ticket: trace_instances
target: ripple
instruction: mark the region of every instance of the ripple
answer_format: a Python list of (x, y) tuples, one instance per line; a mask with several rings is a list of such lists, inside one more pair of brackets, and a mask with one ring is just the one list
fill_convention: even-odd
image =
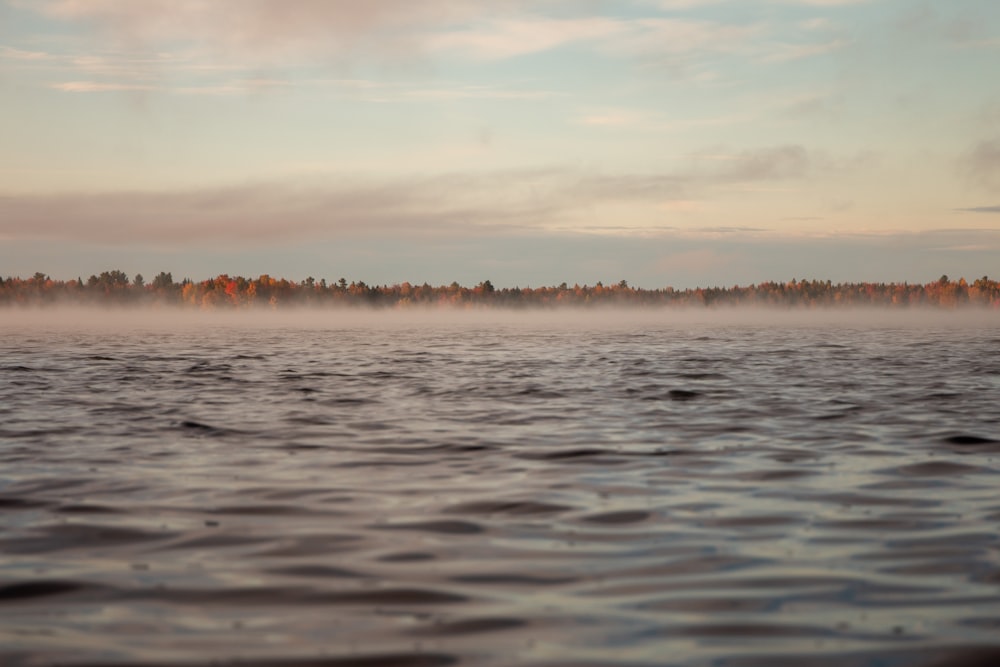
[[(410, 653), (378, 653), (360, 654), (355, 652), (344, 656), (325, 656), (320, 658), (291, 655), (274, 658), (240, 659), (233, 663), (245, 667), (447, 667), (459, 663), (458, 658), (449, 654), (424, 652)], [(175, 663), (149, 662), (116, 662), (112, 663), (117, 667), (174, 667)], [(107, 662), (81, 662), (73, 661), (74, 667), (109, 667)]]
[(379, 530), (403, 530), (455, 535), (469, 535), (483, 532), (482, 526), (468, 521), (448, 520), (431, 521), (385, 524), (378, 524), (369, 527)]
[(322, 565), (300, 565), (298, 566), (281, 567), (267, 570), (268, 573), (285, 576), (311, 578), (315, 577), (320, 578), (349, 578), (347, 579), (359, 578), (367, 576), (356, 571), (342, 568)]
[(580, 518), (583, 522), (606, 525), (616, 525), (637, 523), (645, 521), (651, 516), (649, 512), (638, 510), (625, 510), (621, 511), (609, 512), (586, 515)]
[(894, 473), (906, 476), (923, 477), (945, 477), (985, 473), (987, 469), (977, 466), (947, 461), (927, 461), (898, 467), (894, 469)]
[(120, 589), (117, 596), (128, 599), (168, 602), (175, 604), (205, 606), (254, 605), (263, 607), (308, 605), (347, 606), (388, 605), (423, 606), (450, 605), (468, 602), (469, 598), (458, 594), (442, 591), (413, 588), (389, 588), (348, 591), (324, 591), (311, 588), (279, 587), (193, 589), (171, 588), (163, 587), (155, 589)]
[(213, 436), (220, 436), (227, 433), (228, 429), (211, 426), (203, 423), (191, 420), (185, 420), (179, 423), (180, 429), (192, 433), (196, 433), (200, 435)]
[(670, 631), (684, 636), (695, 637), (742, 638), (817, 638), (834, 636), (835, 632), (827, 628), (815, 626), (769, 623), (748, 623), (736, 624), (712, 623), (681, 626)]
[(677, 389), (673, 389), (668, 392), (668, 398), (673, 401), (680, 401), (682, 402), (694, 400), (702, 396), (703, 395), (699, 392), (691, 390)]
[(6, 497), (0, 497), (0, 509), (7, 511), (36, 509), (46, 507), (48, 503), (28, 498)]
[(95, 525), (74, 523), (76, 524), (58, 524), (39, 527), (33, 531), (35, 535), (1, 538), (0, 545), (5, 552), (15, 554), (47, 554), (60, 551), (101, 548), (113, 548), (128, 545), (167, 540), (177, 535), (169, 530), (152, 531), (112, 526)]
[(34, 580), (4, 585), (0, 585), (0, 604), (18, 601), (24, 601), (96, 590), (95, 586), (86, 582), (53, 580)]
[(427, 627), (417, 629), (411, 632), (419, 636), (438, 637), (459, 636), (473, 634), (490, 633), (522, 628), (528, 625), (527, 621), (517, 618), (494, 617), (464, 619), (447, 622), (439, 622)]
[(598, 457), (604, 457), (616, 454), (616, 452), (597, 448), (569, 448), (567, 449), (559, 449), (551, 451), (533, 452), (524, 452), (518, 455), (522, 458), (533, 460), (559, 460), (588, 459)]
[(472, 501), (458, 504), (442, 509), (444, 513), (479, 515), (511, 515), (516, 516), (547, 515), (563, 513), (573, 509), (569, 506), (557, 504), (531, 501), (499, 501), (487, 500), (485, 501)]
[(109, 506), (93, 504), (71, 504), (67, 505), (62, 505), (52, 511), (63, 514), (113, 514), (118, 513), (122, 510)]

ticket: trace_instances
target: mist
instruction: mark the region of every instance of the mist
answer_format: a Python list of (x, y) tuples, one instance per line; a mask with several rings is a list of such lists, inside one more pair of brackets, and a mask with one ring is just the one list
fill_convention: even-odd
[(749, 327), (760, 328), (923, 329), (1000, 329), (1000, 311), (981, 308), (954, 309), (857, 307), (801, 309), (761, 306), (640, 308), (605, 306), (591, 308), (527, 309), (427, 307), (395, 308), (315, 308), (251, 309), (231, 311), (195, 310), (174, 307), (138, 308), (73, 305), (41, 308), (6, 308), (0, 311), (0, 331), (11, 335), (72, 330), (117, 333), (165, 333), (226, 328), (283, 330), (408, 329), (414, 328), (463, 330), (488, 328), (622, 331), (655, 329)]

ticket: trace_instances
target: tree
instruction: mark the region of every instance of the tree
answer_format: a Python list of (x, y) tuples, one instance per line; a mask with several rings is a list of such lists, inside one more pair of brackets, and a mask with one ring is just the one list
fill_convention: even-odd
[(137, 273), (133, 280), (133, 283), (136, 287), (141, 289), (145, 286), (144, 279), (141, 273)]
[(123, 271), (117, 270), (110, 271), (105, 271), (101, 273), (98, 280), (102, 284), (107, 287), (124, 287), (129, 284), (129, 280), (127, 276)]
[(171, 273), (160, 272), (153, 280), (152, 286), (158, 290), (163, 289), (167, 289), (173, 286), (173, 281)]

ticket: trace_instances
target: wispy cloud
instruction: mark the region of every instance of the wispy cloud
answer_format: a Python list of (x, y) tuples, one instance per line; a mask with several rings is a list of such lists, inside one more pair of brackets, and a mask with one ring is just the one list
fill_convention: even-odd
[(292, 80), (268, 78), (222, 79), (208, 78), (192, 84), (181, 84), (175, 81), (160, 80), (152, 82), (121, 80), (106, 80), (66, 81), (49, 84), (49, 88), (68, 93), (153, 92), (166, 95), (203, 96), (244, 95), (254, 93), (268, 93), (292, 89), (319, 89), (332, 90), (345, 97), (368, 102), (383, 103), (485, 99), (504, 100), (537, 100), (558, 96), (558, 91), (494, 85), (472, 85), (444, 82), (381, 82), (352, 79), (302, 79)]
[[(475, 3), (452, 0), (367, 0), (361, 3), (320, 0), (143, 0), (8, 0), (23, 8), (85, 29), (92, 39), (75, 41), (79, 54), (54, 57), (52, 62), (65, 70), (49, 86), (66, 92), (157, 91), (211, 95), (228, 95), (262, 91), (264, 87), (220, 79), (220, 73), (232, 79), (295, 79), (297, 87), (321, 71), (350, 71), (356, 66), (394, 71), (433, 71), (436, 61), (459, 59), (486, 62), (524, 57), (565, 48), (585, 49), (600, 58), (639, 62), (645, 66), (668, 69), (674, 77), (693, 80), (718, 76), (711, 59), (721, 56), (778, 64), (829, 54), (851, 45), (850, 39), (829, 30), (826, 19), (815, 18), (810, 29), (800, 29), (789, 42), (777, 20), (762, 13), (760, 20), (748, 22), (701, 18), (687, 12), (726, 0), (664, 0), (639, 4), (639, 13), (602, 13), (600, 4), (579, 5), (568, 0), (485, 0)], [(419, 90), (399, 91), (372, 100), (489, 98), (530, 99), (549, 94), (535, 91), (507, 91), (491, 87), (421, 86)], [(46, 53), (8, 47), (0, 56), (9, 60), (48, 57)], [(595, 115), (581, 119), (582, 124), (637, 125), (635, 121)], [(831, 7), (845, 2), (790, 0), (784, 3)], [(292, 87), (285, 85), (270, 87), (271, 92)]]
[(110, 92), (133, 91), (151, 91), (156, 89), (155, 86), (139, 84), (89, 81), (73, 81), (52, 84), (51, 88), (65, 92), (78, 93), (95, 93)]
[(401, 99), (414, 100), (447, 100), (470, 99), (525, 100), (534, 100), (548, 98), (558, 95), (555, 91), (480, 85), (459, 85), (447, 86), (439, 85), (435, 87), (422, 87), (418, 86), (399, 88), (389, 94), (374, 98), (386, 101), (396, 101)]
[(107, 46), (151, 51), (197, 48), (207, 59), (276, 66), (315, 59), (370, 57), (387, 60), (410, 59), (415, 55), (445, 53), (485, 60), (503, 59), (550, 50), (571, 44), (586, 43), (607, 53), (623, 55), (676, 54), (703, 51), (730, 51), (759, 31), (760, 27), (681, 18), (648, 17), (627, 18), (599, 15), (565, 16), (558, 13), (547, 15), (546, 10), (572, 4), (558, 1), (492, 0), (472, 4), (455, 0), (368, 0), (364, 2), (332, 2), (323, 0), (189, 0), (185, 2), (117, 0), (41, 0), (31, 3), (20, 0), (21, 7), (38, 10), (53, 18), (91, 26)]
[[(565, 166), (480, 172), (462, 172), (406, 177), (355, 177), (342, 175), (297, 182), (262, 182), (239, 186), (157, 192), (109, 192), (102, 194), (61, 194), (0, 197), (0, 236), (10, 239), (48, 239), (68, 241), (96, 241), (112, 244), (139, 243), (188, 244), (192, 241), (258, 245), (289, 238), (389, 237), (403, 235), (458, 237), (577, 227), (592, 207), (629, 205), (655, 212), (691, 213), (700, 209), (699, 203), (735, 186), (750, 187), (829, 174), (837, 161), (794, 144), (732, 153), (718, 160), (692, 162), (689, 168), (657, 173), (608, 172)], [(595, 229), (603, 222), (593, 219), (582, 227)]]
[(960, 161), (961, 169), (972, 182), (979, 186), (989, 190), (1000, 191), (1000, 139), (981, 141), (970, 149)]
[(702, 20), (665, 18), (642, 18), (622, 23), (625, 30), (597, 45), (604, 53), (634, 57), (676, 56), (700, 53), (737, 53), (747, 48), (751, 41), (764, 31), (764, 26), (759, 24), (729, 24)]
[(224, 95), (245, 94), (257, 91), (266, 91), (290, 87), (290, 83), (284, 81), (267, 79), (246, 79), (222, 83), (182, 86), (163, 83), (130, 83), (126, 81), (73, 81), (52, 83), (49, 87), (55, 90), (70, 93), (148, 92), (184, 95)]
[(670, 132), (689, 131), (699, 128), (705, 128), (729, 126), (747, 122), (755, 118), (753, 113), (744, 112), (727, 115), (696, 117), (683, 117), (671, 118), (658, 111), (636, 108), (624, 108), (609, 107), (584, 109), (569, 119), (575, 125), (592, 127), (596, 129), (621, 130), (637, 130), (647, 132)]
[(986, 206), (962, 208), (955, 209), (956, 211), (963, 212), (987, 214), (1000, 214), (1000, 204), (995, 206)]
[(710, 165), (709, 169), (706, 173), (719, 182), (732, 183), (752, 183), (760, 181), (797, 179), (805, 177), (815, 170), (828, 170), (831, 166), (831, 161), (827, 156), (811, 152), (801, 145), (787, 145), (746, 150), (734, 153), (701, 153), (693, 156), (696, 165)]
[[(747, 4), (745, 0), (648, 0), (648, 3), (665, 10), (688, 10), (724, 4)], [(877, 2), (881, 0), (763, 0), (763, 4), (795, 5), (811, 7), (838, 7)]]
[(431, 26), (461, 22), (485, 10), (494, 12), (512, 9), (520, 4), (511, 0), (499, 0), (473, 5), (455, 0), (427, 0), (423, 2), (404, 0), (367, 0), (363, 2), (345, 2), (322, 0), (186, 0), (182, 2), (166, 0), (39, 0), (30, 2), (17, 0), (20, 6), (42, 12), (52, 18), (90, 25), (102, 38), (120, 46), (199, 45), (219, 59), (242, 58), (258, 63), (281, 62), (304, 57), (327, 57), (363, 52), (373, 55), (399, 56), (413, 51), (413, 35)]
[(827, 116), (835, 116), (841, 113), (844, 100), (841, 94), (831, 92), (821, 91), (819, 92), (808, 92), (797, 95), (791, 96), (776, 103), (773, 110), (788, 116), (802, 118), (811, 118)]
[(780, 63), (804, 59), (831, 53), (845, 47), (847, 42), (838, 39), (822, 43), (786, 44), (777, 44), (769, 48), (768, 52), (761, 58), (762, 62), (773, 63)]
[(500, 20), (481, 25), (437, 33), (427, 38), (427, 45), (431, 51), (459, 52), (480, 59), (503, 59), (552, 49), (570, 43), (588, 40), (605, 39), (627, 31), (627, 24), (621, 21), (605, 18), (554, 19), (543, 17), (529, 17), (525, 18)]
[(795, 5), (815, 7), (841, 7), (879, 2), (883, 0), (771, 0), (776, 4)]
[(31, 51), (14, 48), (12, 47), (0, 46), (0, 59), (5, 59), (25, 61), (43, 61), (52, 59), (56, 57), (49, 53), (40, 51)]
[(748, 151), (739, 154), (730, 167), (725, 173), (734, 181), (780, 180), (804, 177), (816, 164), (816, 159), (803, 147), (796, 144), (771, 148)]
[(640, 110), (620, 108), (611, 108), (607, 109), (595, 110), (583, 114), (575, 119), (576, 123), (583, 125), (603, 127), (622, 127), (642, 125), (649, 123), (651, 119), (648, 114)]
[(730, 0), (648, 0), (647, 4), (654, 6), (667, 11), (690, 10), (722, 4), (732, 1)]

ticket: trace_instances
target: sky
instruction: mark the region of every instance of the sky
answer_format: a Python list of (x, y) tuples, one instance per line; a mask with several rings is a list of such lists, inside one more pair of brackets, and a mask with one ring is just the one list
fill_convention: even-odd
[(770, 280), (909, 281), (1000, 276), (1000, 3), (995, 0), (478, 0), (0, 0), (0, 276), (69, 278), (115, 269), (148, 277), (163, 271), (197, 280), (220, 274), (361, 280), (369, 284), (413, 283), (524, 286), (627, 281), (646, 288), (744, 285)]

